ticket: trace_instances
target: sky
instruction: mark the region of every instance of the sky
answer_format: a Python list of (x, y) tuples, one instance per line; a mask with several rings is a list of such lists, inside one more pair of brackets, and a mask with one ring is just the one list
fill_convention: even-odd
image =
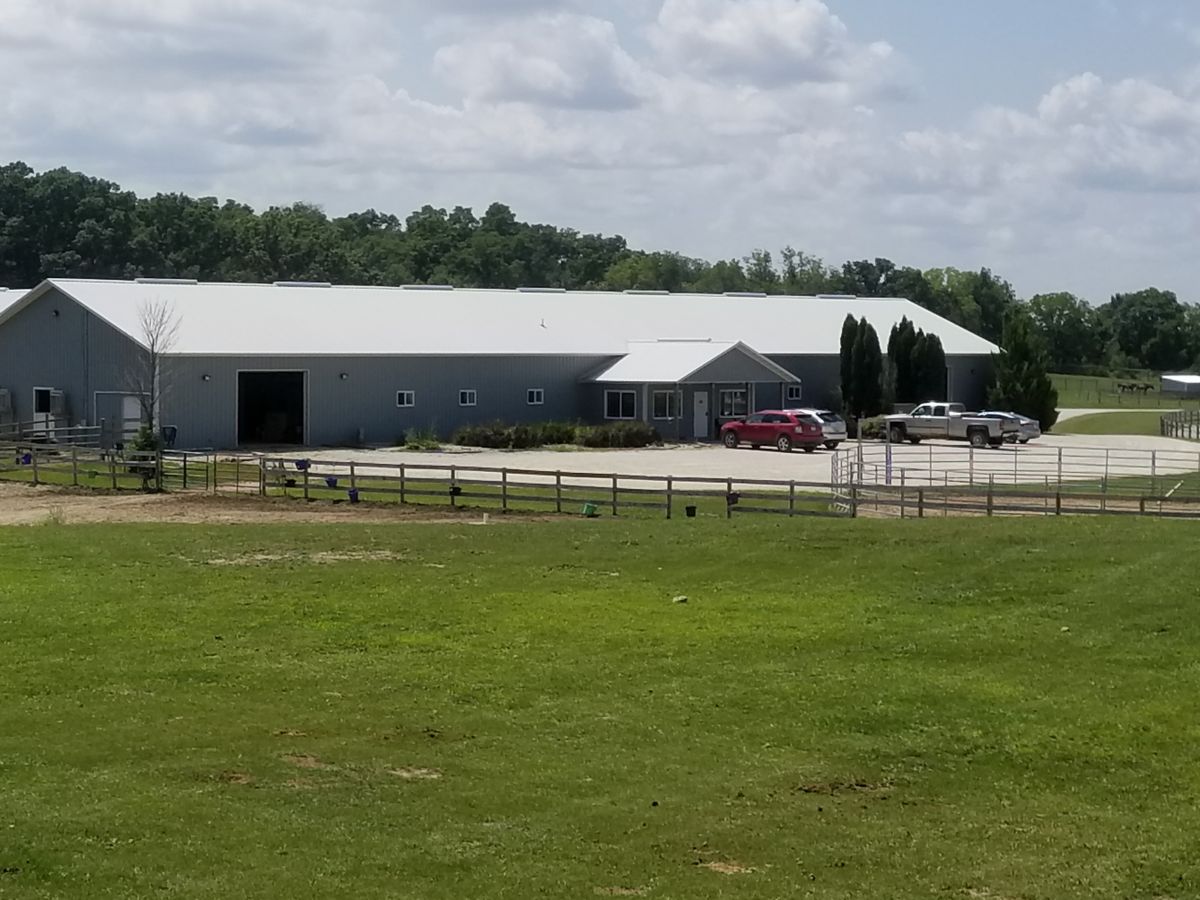
[(1197, 301), (1195, 238), (1200, 224), (1200, 7), (1188, 0), (422, 0), (0, 0), (0, 159), (82, 170), (145, 194), (175, 191), (240, 199), (258, 207), (306, 200), (336, 215), (369, 207), (402, 215), (422, 206), (509, 204), (521, 218), (592, 232), (623, 234), (636, 248), (674, 250), (715, 260), (790, 245), (832, 261), (881, 256), (919, 267), (993, 268), (1024, 296), (1063, 289), (1100, 303), (1116, 292), (1156, 285)]

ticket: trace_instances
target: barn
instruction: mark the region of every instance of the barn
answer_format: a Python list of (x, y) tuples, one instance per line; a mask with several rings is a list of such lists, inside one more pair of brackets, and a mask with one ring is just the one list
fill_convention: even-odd
[(1162, 375), (1161, 389), (1162, 393), (1177, 396), (1200, 396), (1200, 375), (1193, 374)]
[(575, 292), (547, 289), (483, 290), (428, 286), (382, 288), (300, 283), (253, 285), (154, 279), (122, 281), (52, 279), (0, 311), (0, 389), (9, 392), (12, 419), (35, 431), (101, 423), (114, 437), (136, 426), (147, 385), (133, 376), (146, 356), (145, 311), (158, 309), (170, 320), (174, 337), (164, 349), (156, 390), (160, 423), (175, 430), (177, 448), (211, 448), (294, 445), (392, 444), (414, 427), (446, 435), (463, 424), (500, 420), (509, 422), (645, 420), (669, 436), (698, 441), (713, 438), (721, 422), (757, 408), (836, 404), (839, 390), (839, 339), (845, 315), (865, 316), (885, 339), (902, 317), (941, 337), (947, 354), (946, 395), (971, 406), (982, 401), (996, 346), (907, 300), (750, 295)]

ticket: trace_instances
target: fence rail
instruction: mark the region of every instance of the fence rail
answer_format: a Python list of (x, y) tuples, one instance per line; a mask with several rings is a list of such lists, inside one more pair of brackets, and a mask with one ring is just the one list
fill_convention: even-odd
[(1164, 415), (1161, 421), (1161, 434), (1166, 437), (1196, 441), (1200, 441), (1200, 410), (1186, 410)]
[(158, 490), (331, 502), (416, 504), (508, 512), (579, 513), (590, 516), (719, 516), (727, 518), (756, 514), (790, 517), (888, 516), (921, 518), (956, 515), (1152, 515), (1175, 518), (1200, 518), (1200, 452), (1011, 447), (984, 451), (957, 444), (850, 444), (832, 456), (829, 482), (728, 477), (642, 475), (479, 466), (452, 461), (404, 462), (165, 451), (158, 453), (115, 452), (80, 446), (23, 442), (0, 445), (0, 479), (36, 485), (73, 486), (116, 491)]

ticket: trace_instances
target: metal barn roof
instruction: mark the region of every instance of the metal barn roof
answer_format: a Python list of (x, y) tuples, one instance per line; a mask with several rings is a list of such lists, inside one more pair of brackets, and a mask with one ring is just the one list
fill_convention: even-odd
[(640, 383), (681, 384), (690, 382), (712, 364), (731, 354), (738, 354), (752, 367), (769, 372), (773, 378), (788, 382), (796, 382), (796, 377), (740, 342), (705, 341), (642, 341), (630, 343), (627, 354), (599, 374), (587, 380), (597, 383)]
[(28, 289), (23, 289), (0, 287), (0, 315), (2, 315), (5, 311), (28, 293)]
[(806, 297), (456, 289), (428, 287), (383, 288), (296, 284), (256, 285), (157, 280), (121, 281), (52, 279), (0, 314), (0, 325), (51, 288), (57, 288), (130, 337), (139, 338), (138, 313), (148, 303), (165, 303), (179, 320), (176, 354), (236, 356), (257, 355), (625, 355), (632, 340), (717, 339), (746, 342), (762, 355), (837, 355), (841, 329), (847, 314), (868, 318), (885, 342), (891, 327), (906, 315), (917, 327), (939, 334), (948, 355), (985, 355), (998, 351), (995, 345), (907, 300)]
[(1162, 375), (1162, 381), (1188, 385), (1200, 385), (1200, 375), (1194, 374), (1176, 374), (1172, 375)]

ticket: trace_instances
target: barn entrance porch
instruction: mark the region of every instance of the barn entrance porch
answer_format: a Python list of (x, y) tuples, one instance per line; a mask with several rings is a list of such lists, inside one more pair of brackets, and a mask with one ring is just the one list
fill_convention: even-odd
[(307, 373), (303, 371), (239, 371), (238, 375), (237, 398), (237, 446), (301, 446), (306, 443)]

